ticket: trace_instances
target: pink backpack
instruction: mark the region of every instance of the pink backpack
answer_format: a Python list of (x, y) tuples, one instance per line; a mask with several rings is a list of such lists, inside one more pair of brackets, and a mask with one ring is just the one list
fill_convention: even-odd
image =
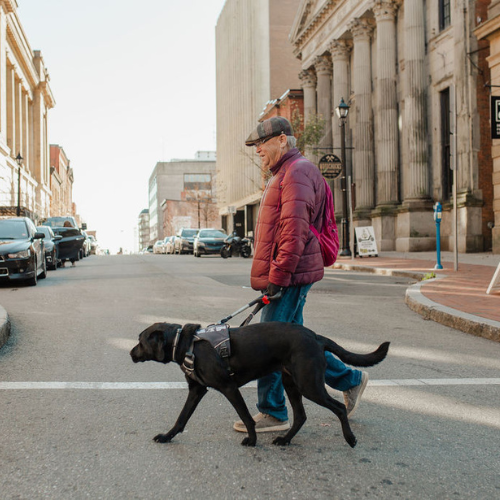
[(334, 264), (337, 258), (339, 247), (339, 240), (336, 222), (335, 219), (333, 197), (330, 187), (323, 177), (323, 181), (325, 186), (325, 202), (322, 227), (320, 232), (317, 231), (311, 223), (310, 227), (311, 231), (316, 235), (320, 244), (324, 265), (326, 268)]

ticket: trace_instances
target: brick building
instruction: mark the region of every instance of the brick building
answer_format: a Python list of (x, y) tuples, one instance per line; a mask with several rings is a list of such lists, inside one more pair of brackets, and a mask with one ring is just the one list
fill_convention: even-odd
[[(479, 25), (474, 32), (480, 41), (479, 49), (481, 70), (485, 72), (484, 65), (488, 63), (491, 73), (490, 82), (485, 82), (489, 87), (491, 96), (500, 96), (500, 0), (492, 0), (491, 2), (483, 1), (483, 8), (478, 14), (477, 18)], [(491, 212), (483, 222), (492, 233), (492, 252), (500, 255), (500, 139), (493, 139), (491, 144), (485, 143), (480, 153), (485, 155), (490, 154), (493, 160), (491, 176), (492, 181), (490, 184), (488, 174), (482, 175), (480, 181), (483, 186), (483, 190), (491, 189), (491, 196), (493, 200)], [(492, 129), (491, 118), (482, 115), (481, 124), (481, 135), (491, 137)], [(481, 106), (490, 106), (490, 99), (485, 99)], [(484, 7), (489, 4), (488, 9)]]
[[(168, 162), (158, 162), (153, 170), (149, 180), (149, 207), (150, 229), (150, 242), (155, 242), (173, 234), (181, 227), (207, 227), (201, 223), (207, 219), (202, 216), (203, 211), (211, 212), (205, 207), (216, 204), (216, 171), (215, 152), (197, 152), (194, 159), (186, 159), (172, 160)], [(215, 227), (220, 227), (220, 217), (216, 216), (219, 222)], [(196, 204), (196, 211), (191, 210)]]
[(50, 216), (65, 216), (67, 215), (76, 216), (76, 208), (73, 203), (72, 197), (74, 178), (73, 170), (70, 166), (70, 162), (63, 148), (58, 145), (50, 145), (50, 179), (51, 197)]

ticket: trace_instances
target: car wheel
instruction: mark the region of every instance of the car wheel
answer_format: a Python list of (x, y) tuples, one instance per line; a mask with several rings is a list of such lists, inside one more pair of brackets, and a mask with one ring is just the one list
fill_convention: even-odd
[(196, 253), (196, 257), (200, 258), (201, 257), (201, 253), (199, 251)]
[(39, 276), (39, 279), (45, 279), (47, 275), (47, 271), (46, 262), (45, 258), (43, 258), (42, 271)]
[(247, 258), (250, 257), (251, 253), (251, 248), (248, 246), (243, 246), (241, 250), (241, 254), (243, 258)]
[(35, 263), (34, 270), (35, 268), (34, 276), (30, 279), (26, 280), (26, 283), (30, 286), (36, 286), (37, 284), (37, 263), (35, 258)]

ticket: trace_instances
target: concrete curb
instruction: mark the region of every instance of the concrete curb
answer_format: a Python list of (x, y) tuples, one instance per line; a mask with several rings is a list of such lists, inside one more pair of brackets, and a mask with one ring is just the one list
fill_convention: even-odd
[[(439, 277), (412, 285), (406, 290), (405, 303), (410, 309), (428, 319), (464, 332), (470, 334), (498, 342), (500, 342), (500, 322), (498, 322), (470, 314), (448, 307), (442, 305), (430, 300), (422, 294), (421, 287), (435, 279), (445, 279), (445, 274)], [(389, 269), (385, 268), (377, 268), (355, 264), (346, 264), (337, 262), (332, 268), (354, 271), (365, 272), (382, 275), (405, 277), (421, 280), (428, 272), (419, 272)]]
[[(420, 314), (426, 319), (430, 319), (441, 324), (460, 330), (466, 333), (481, 337), (498, 342), (500, 342), (500, 322), (498, 322), (467, 313), (448, 307), (444, 306), (432, 301), (423, 295), (421, 291), (422, 286), (434, 280), (427, 280), (411, 286), (407, 289), (405, 297), (405, 302), (410, 309)], [(443, 276), (435, 279), (443, 279)]]
[(9, 335), (10, 337), (11, 326), (9, 318), (7, 312), (4, 308), (0, 306), (0, 348), (7, 342)]

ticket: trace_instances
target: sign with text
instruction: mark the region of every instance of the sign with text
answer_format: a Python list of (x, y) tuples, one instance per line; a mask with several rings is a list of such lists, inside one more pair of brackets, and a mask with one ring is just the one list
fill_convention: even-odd
[(378, 252), (376, 244), (374, 230), (372, 226), (368, 226), (364, 227), (356, 227), (355, 231), (357, 246), (357, 252), (360, 257), (371, 256), (378, 256)]
[(491, 106), (491, 139), (500, 139), (500, 96), (491, 96), (490, 100)]
[(337, 178), (342, 171), (342, 164), (340, 159), (336, 155), (332, 154), (325, 154), (320, 160), (318, 166), (322, 174), (325, 179), (333, 179)]

